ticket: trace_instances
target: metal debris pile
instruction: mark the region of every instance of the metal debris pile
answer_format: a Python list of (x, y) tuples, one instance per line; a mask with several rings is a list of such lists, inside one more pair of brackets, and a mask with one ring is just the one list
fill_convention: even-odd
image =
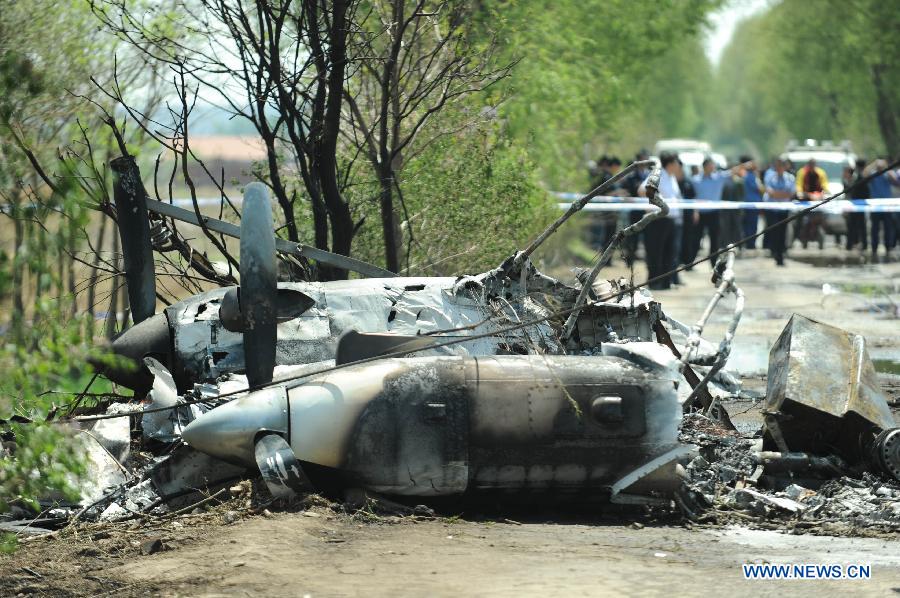
[[(721, 523), (732, 522), (799, 532), (856, 535), (895, 533), (900, 529), (900, 482), (881, 474), (850, 469), (838, 457), (816, 458), (798, 453), (793, 456), (798, 468), (805, 459), (808, 466), (805, 471), (792, 473), (772, 466), (774, 462), (761, 450), (762, 438), (742, 435), (698, 414), (684, 417), (680, 440), (698, 445), (700, 453), (685, 466), (685, 483), (676, 500), (686, 516), (695, 521)], [(816, 465), (820, 466), (817, 477), (809, 477)]]
[(683, 419), (680, 440), (699, 446), (699, 454), (685, 466), (685, 484), (677, 499), (685, 514), (693, 519), (738, 520), (760, 523), (778, 519), (783, 528), (851, 534), (900, 531), (900, 432), (877, 380), (863, 337), (794, 314), (771, 350), (762, 428), (750, 435), (743, 435), (699, 414), (689, 414)]

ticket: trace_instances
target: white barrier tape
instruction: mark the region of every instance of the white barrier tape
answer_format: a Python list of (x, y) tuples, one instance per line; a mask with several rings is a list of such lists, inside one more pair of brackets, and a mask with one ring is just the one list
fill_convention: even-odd
[[(694, 209), (702, 211), (730, 209), (756, 209), (770, 211), (799, 211), (805, 209), (818, 202), (802, 201), (784, 201), (760, 202), (696, 200), (666, 200), (667, 205), (671, 208)], [(886, 213), (900, 212), (900, 198), (876, 198), (878, 199), (859, 200), (835, 199), (819, 207), (815, 211), (838, 214), (849, 213)], [(645, 198), (601, 196), (591, 200), (583, 209), (584, 211), (601, 212), (609, 212), (643, 210), (655, 209)], [(572, 193), (554, 193), (560, 199), (577, 199), (582, 196)], [(562, 210), (568, 209), (572, 202), (559, 202), (558, 207)]]
[[(208, 207), (213, 206), (218, 207), (224, 201), (219, 197), (198, 197), (197, 203), (199, 207)], [(191, 209), (193, 208), (193, 201), (189, 198), (176, 198), (171, 203), (176, 206)], [(18, 210), (38, 210), (47, 207), (36, 203), (31, 202), (27, 204), (19, 204)], [(13, 209), (12, 204), (2, 204), (0, 207), (0, 213), (11, 213)], [(240, 205), (243, 199), (242, 195), (237, 195), (231, 199), (231, 203), (235, 205)], [(170, 203), (166, 201), (163, 203)]]

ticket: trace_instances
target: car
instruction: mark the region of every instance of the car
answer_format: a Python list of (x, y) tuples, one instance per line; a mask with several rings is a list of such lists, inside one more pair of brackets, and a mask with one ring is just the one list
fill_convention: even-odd
[(690, 139), (661, 139), (654, 145), (654, 153), (657, 157), (661, 152), (669, 152), (676, 153), (683, 164), (688, 175), (692, 166), (701, 169), (703, 161), (707, 158), (711, 158), (716, 163), (717, 167), (723, 169), (727, 167), (727, 161), (721, 153), (712, 151), (712, 147), (708, 142)]

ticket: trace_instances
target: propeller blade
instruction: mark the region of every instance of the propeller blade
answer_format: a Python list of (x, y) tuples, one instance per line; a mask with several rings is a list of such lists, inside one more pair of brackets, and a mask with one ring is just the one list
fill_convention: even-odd
[(261, 183), (250, 183), (245, 190), (241, 223), (240, 258), (240, 310), (243, 321), (243, 338), (246, 373), (251, 387), (270, 382), (273, 377), (276, 355), (277, 325), (277, 266), (273, 217), (267, 188)]

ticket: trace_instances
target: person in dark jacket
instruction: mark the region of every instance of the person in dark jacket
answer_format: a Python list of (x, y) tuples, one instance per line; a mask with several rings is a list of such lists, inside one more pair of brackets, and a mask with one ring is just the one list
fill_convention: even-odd
[[(846, 249), (850, 250), (860, 243), (863, 251), (868, 250), (868, 244), (865, 212), (852, 212), (847, 215), (847, 230)], [(864, 172), (867, 162), (863, 159), (857, 159), (848, 187), (848, 196), (854, 200), (866, 200), (870, 198), (869, 186), (864, 180)]]
[[(700, 219), (700, 214), (697, 210), (689, 209), (685, 209), (683, 213), (684, 223), (682, 233), (682, 241), (680, 255), (680, 264), (690, 264), (696, 259), (700, 246), (700, 231), (696, 230)], [(697, 175), (697, 167), (692, 165), (692, 176), (683, 176), (678, 180), (683, 199), (696, 199), (697, 195), (694, 185), (692, 181), (692, 177)]]
[[(637, 197), (639, 188), (651, 171), (649, 168), (644, 167), (634, 170), (625, 180), (625, 188), (629, 197)], [(639, 235), (633, 235), (626, 238), (623, 244), (626, 264), (631, 267), (636, 260), (639, 240)], [(628, 220), (629, 224), (633, 224), (639, 221), (645, 212), (641, 210), (633, 210), (628, 212)], [(635, 161), (643, 161), (648, 159), (648, 154), (647, 150), (641, 149), (635, 156)]]
[[(652, 290), (668, 290), (673, 282), (672, 270), (679, 254), (676, 248), (676, 232), (682, 216), (680, 208), (670, 207), (668, 216), (663, 216), (649, 223), (644, 232), (644, 238), (646, 253), (645, 259), (648, 271), (648, 276), (651, 281), (647, 286)], [(677, 179), (681, 170), (680, 161), (674, 153), (663, 152), (660, 156), (661, 168), (658, 193), (663, 199), (677, 202), (682, 198)], [(638, 196), (646, 197), (646, 179), (638, 189)]]
[[(719, 213), (719, 233), (718, 238), (720, 246), (725, 247), (735, 243), (743, 237), (743, 215), (741, 209), (721, 209)], [(746, 173), (744, 168), (739, 165), (732, 169), (731, 180), (726, 182), (723, 188), (721, 197), (722, 201), (729, 201), (740, 202), (744, 201), (745, 182), (744, 177)]]

